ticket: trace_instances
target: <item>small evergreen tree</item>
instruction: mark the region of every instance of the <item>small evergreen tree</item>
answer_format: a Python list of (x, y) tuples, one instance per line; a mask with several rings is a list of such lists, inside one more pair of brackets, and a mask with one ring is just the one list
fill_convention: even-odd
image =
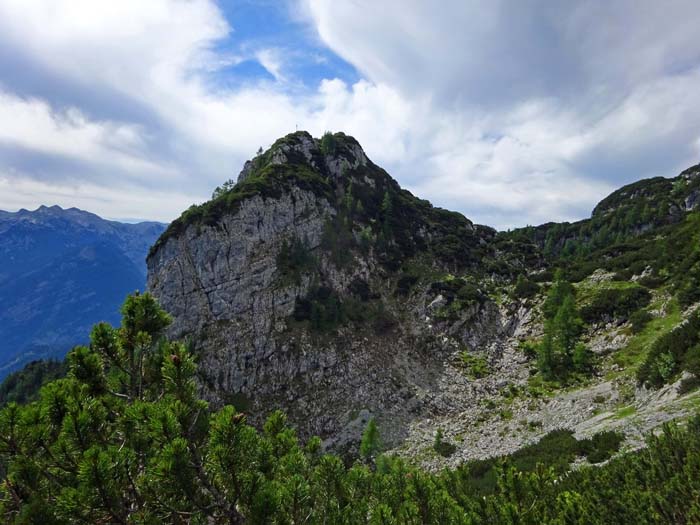
[(322, 136), (320, 142), (320, 148), (323, 153), (328, 156), (331, 156), (335, 154), (337, 149), (337, 143), (336, 138), (331, 131), (326, 131)]
[(393, 209), (392, 197), (387, 189), (384, 194), (381, 207), (382, 219), (382, 231), (384, 239), (388, 241), (392, 235)]
[(558, 269), (555, 274), (553, 283), (548, 293), (542, 308), (545, 319), (553, 319), (567, 296), (574, 296), (574, 288), (568, 281), (564, 280), (561, 269)]
[(583, 327), (583, 323), (576, 307), (573, 286), (561, 278), (561, 273), (557, 271), (557, 276), (543, 306), (543, 312), (545, 316), (544, 336), (538, 350), (538, 367), (543, 376), (548, 379), (565, 378), (570, 371), (587, 368), (590, 364), (589, 356), (580, 347), (575, 357), (576, 350)]
[(513, 297), (521, 299), (528, 299), (534, 297), (539, 291), (539, 286), (535, 283), (531, 281), (526, 277), (524, 275), (520, 274), (516, 280), (516, 284), (513, 291)]
[(567, 295), (564, 299), (555, 316), (550, 323), (549, 328), (552, 332), (555, 350), (562, 366), (567, 369), (571, 367), (574, 350), (582, 329), (582, 322), (575, 305), (573, 295)]
[(452, 455), (456, 450), (456, 446), (453, 444), (444, 440), (443, 431), (440, 427), (436, 431), (434, 438), (433, 448), (436, 452), (444, 457), (448, 457)]
[(551, 334), (546, 329), (544, 336), (538, 348), (537, 361), (538, 368), (543, 377), (548, 380), (553, 379), (555, 367), (554, 354)]
[(592, 357), (591, 352), (586, 346), (583, 342), (577, 342), (574, 348), (573, 355), (573, 362), (574, 370), (581, 373), (585, 373), (590, 371), (592, 363)]
[(381, 448), (381, 442), (375, 418), (371, 418), (368, 423), (363, 433), (361, 440), (360, 449), (359, 451), (361, 456), (367, 460), (374, 458)]
[(216, 187), (212, 194), (212, 199), (215, 199), (223, 195), (232, 189), (233, 189), (236, 183), (233, 179), (226, 180), (221, 186)]

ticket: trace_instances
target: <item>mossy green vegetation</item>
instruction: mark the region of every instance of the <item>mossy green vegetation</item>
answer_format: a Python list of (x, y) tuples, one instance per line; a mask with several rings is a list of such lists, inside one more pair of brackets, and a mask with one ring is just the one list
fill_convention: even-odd
[(616, 411), (614, 415), (614, 419), (624, 419), (633, 416), (636, 412), (636, 407), (632, 406), (633, 405), (629, 405), (621, 408)]
[(657, 387), (672, 381), (683, 369), (698, 375), (700, 374), (700, 311), (696, 310), (674, 328), (662, 335), (653, 342), (643, 362), (636, 373), (639, 383)]
[(651, 300), (651, 293), (647, 288), (635, 282), (604, 281), (594, 286), (583, 286), (578, 289), (578, 300), (581, 305), (580, 310), (583, 320), (588, 323), (604, 322), (619, 319), (626, 320), (635, 312), (648, 305)]
[(318, 263), (315, 257), (310, 251), (308, 246), (308, 242), (297, 237), (284, 240), (276, 259), (277, 270), (280, 284), (284, 285), (295, 284), (300, 284), (303, 275), (312, 271), (316, 268)]
[(647, 322), (639, 333), (634, 334), (625, 347), (615, 352), (611, 358), (613, 363), (628, 372), (635, 373), (645, 358), (647, 353), (656, 339), (668, 332), (681, 321), (681, 310), (677, 300), (669, 299), (666, 305), (659, 301), (652, 305), (652, 307), (663, 308), (664, 312), (663, 315), (654, 317)]
[(466, 375), (472, 379), (479, 379), (487, 376), (490, 372), (490, 368), (487, 359), (482, 355), (477, 355), (472, 353), (467, 350), (464, 350), (459, 353), (459, 357), (460, 365), (464, 368)]
[[(170, 320), (148, 294), (130, 297), (124, 307), (121, 328), (100, 324), (92, 330), (90, 346), (73, 349), (68, 358), (69, 375), (42, 386), (38, 400), (25, 405), (10, 402), (0, 413), (0, 519), (7, 524), (114, 523), (241, 524), (299, 523), (318, 524), (416, 523), (431, 525), (579, 523), (595, 524), (624, 523), (657, 524), (698, 522), (700, 503), (692, 495), (700, 491), (700, 417), (691, 418), (685, 427), (666, 425), (659, 436), (649, 435), (646, 449), (618, 456), (599, 468), (568, 469), (577, 456), (602, 463), (619, 449), (621, 435), (608, 432), (581, 441), (565, 430), (551, 432), (535, 444), (505, 458), (469, 462), (457, 468), (433, 474), (421, 470), (396, 457), (370, 454), (362, 461), (344, 463), (340, 458), (322, 452), (320, 439), (313, 438), (303, 445), (280, 413), (273, 413), (259, 431), (248, 425), (246, 415), (229, 406), (214, 410), (197, 396), (195, 359), (183, 344), (168, 341), (162, 335)], [(377, 443), (377, 433), (365, 443)]]

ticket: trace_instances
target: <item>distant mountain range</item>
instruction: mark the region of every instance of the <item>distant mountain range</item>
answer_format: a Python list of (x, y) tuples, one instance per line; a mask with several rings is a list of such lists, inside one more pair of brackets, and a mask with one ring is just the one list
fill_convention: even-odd
[(17, 212), (0, 211), (0, 324), (0, 378), (34, 359), (63, 356), (72, 346), (85, 342), (92, 325), (101, 320), (116, 323), (119, 319), (119, 307), (128, 293), (145, 288), (146, 276), (145, 258), (149, 248), (163, 231), (166, 225), (154, 222), (131, 224), (105, 220), (94, 214), (76, 208), (64, 209), (58, 206), (42, 206), (33, 211), (23, 209)]

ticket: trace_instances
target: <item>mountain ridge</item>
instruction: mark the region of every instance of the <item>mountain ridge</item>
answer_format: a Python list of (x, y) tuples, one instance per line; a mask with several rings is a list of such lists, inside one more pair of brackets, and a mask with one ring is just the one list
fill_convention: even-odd
[(6, 306), (0, 313), (0, 375), (4, 375), (30, 360), (41, 358), (60, 358), (74, 345), (85, 341), (91, 325), (101, 320), (115, 321), (118, 317), (118, 309), (127, 293), (144, 288), (146, 275), (145, 256), (148, 248), (165, 227), (161, 223), (145, 222), (133, 225), (104, 220), (95, 214), (75, 208), (43, 205), (32, 211), (24, 209), (0, 214), (0, 300)]

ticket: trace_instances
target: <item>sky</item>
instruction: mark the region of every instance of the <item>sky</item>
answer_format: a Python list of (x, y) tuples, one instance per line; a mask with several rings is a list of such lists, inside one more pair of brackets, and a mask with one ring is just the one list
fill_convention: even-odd
[(368, 155), (415, 195), (499, 229), (588, 217), (595, 203), (620, 186), (648, 176), (672, 176), (700, 161), (700, 4), (695, 0), (591, 0), (584, 2), (553, 2), (546, 0), (239, 0), (0, 0), (0, 209), (11, 211), (45, 205), (75, 206), (108, 217), (171, 221), (190, 205), (207, 200), (215, 186), (237, 175), (245, 160), (289, 132), (302, 128), (319, 137), (325, 130), (346, 132), (359, 140)]

